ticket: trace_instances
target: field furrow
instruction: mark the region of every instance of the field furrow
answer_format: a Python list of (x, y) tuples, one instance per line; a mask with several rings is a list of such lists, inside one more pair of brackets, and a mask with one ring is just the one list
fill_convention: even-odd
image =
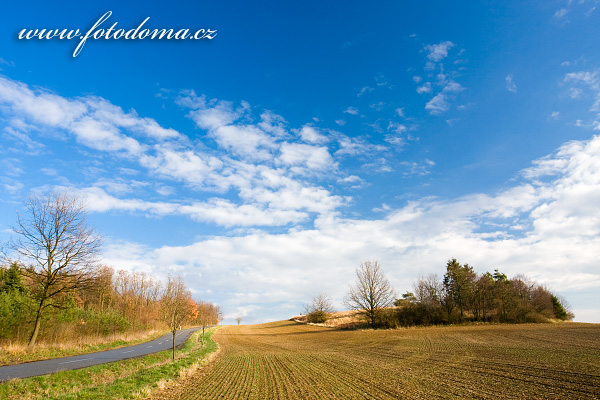
[(446, 399), (458, 398), (481, 399), (600, 399), (600, 325), (588, 324), (524, 325), (494, 325), (386, 330), (343, 331), (283, 321), (260, 325), (223, 327), (215, 336), (222, 349), (222, 354), (216, 362), (202, 371), (192, 380), (166, 396), (158, 392), (157, 398), (188, 399)]

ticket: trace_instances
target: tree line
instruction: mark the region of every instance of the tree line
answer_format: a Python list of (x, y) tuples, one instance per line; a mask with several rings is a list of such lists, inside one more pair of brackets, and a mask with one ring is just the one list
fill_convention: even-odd
[[(378, 261), (362, 263), (356, 271), (356, 282), (349, 288), (343, 304), (353, 310), (358, 310), (364, 321), (373, 328), (424, 325), (454, 324), (472, 322), (529, 323), (548, 322), (554, 320), (571, 320), (574, 316), (565, 299), (553, 293), (545, 287), (522, 276), (517, 276), (511, 279), (496, 269), (493, 273), (487, 272), (478, 275), (472, 266), (460, 263), (454, 258), (447, 262), (444, 275), (441, 279), (436, 275), (421, 277), (414, 282), (413, 290), (397, 296)], [(331, 301), (326, 295), (320, 294), (305, 308), (309, 322), (324, 322), (333, 310)]]
[(211, 303), (194, 300), (181, 276), (171, 277), (164, 283), (142, 272), (116, 271), (112, 268), (98, 263), (97, 259), (102, 241), (85, 220), (85, 205), (78, 196), (68, 193), (51, 193), (45, 197), (31, 196), (25, 204), (25, 212), (18, 215), (17, 225), (13, 229), (17, 236), (8, 245), (10, 253), (4, 253), (4, 263), (0, 268), (0, 339), (27, 343), (30, 350), (34, 347), (39, 337), (48, 342), (59, 342), (91, 336), (107, 336), (111, 334), (167, 328), (174, 333), (184, 324), (206, 327), (217, 324), (221, 315), (219, 307)]

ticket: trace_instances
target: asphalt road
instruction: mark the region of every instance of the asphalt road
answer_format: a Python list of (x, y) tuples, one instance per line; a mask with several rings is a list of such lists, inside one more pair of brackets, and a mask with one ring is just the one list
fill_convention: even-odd
[[(172, 333), (168, 333), (155, 340), (137, 345), (99, 352), (69, 357), (52, 359), (25, 363), (0, 367), (0, 383), (15, 378), (25, 378), (53, 373), (60, 371), (78, 369), (101, 364), (108, 363), (141, 356), (173, 348), (172, 347)], [(202, 328), (191, 328), (176, 332), (175, 345), (178, 346), (184, 343), (194, 331)]]

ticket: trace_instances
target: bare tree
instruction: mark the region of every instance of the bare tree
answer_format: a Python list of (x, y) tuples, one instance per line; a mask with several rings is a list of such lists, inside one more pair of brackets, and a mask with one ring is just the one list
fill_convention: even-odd
[(395, 292), (377, 261), (372, 262), (366, 261), (357, 268), (356, 273), (357, 278), (355, 285), (351, 286), (345, 300), (345, 305), (352, 309), (361, 310), (371, 327), (375, 328), (377, 320), (381, 309), (392, 305), (396, 296)]
[(236, 319), (237, 323), (237, 325), (241, 325), (240, 324), (242, 320), (242, 317), (240, 316), (239, 315)]
[(323, 293), (321, 293), (316, 296), (312, 298), (311, 304), (305, 305), (305, 312), (307, 315), (308, 322), (319, 323), (325, 322), (328, 318), (328, 314), (334, 312), (335, 310), (332, 304), (331, 298)]
[(39, 332), (42, 318), (46, 310), (50, 307), (61, 308), (61, 302), (68, 294), (88, 286), (94, 281), (94, 264), (101, 245), (101, 239), (86, 222), (85, 204), (79, 196), (68, 192), (56, 192), (44, 197), (31, 195), (25, 205), (26, 211), (25, 215), (18, 214), (18, 224), (13, 229), (18, 236), (11, 244), (12, 249), (16, 251), (23, 260), (31, 265), (24, 271), (34, 284), (35, 290), (34, 294), (37, 301), (37, 308), (34, 326), (27, 349), (33, 349)]
[(202, 340), (204, 344), (205, 328), (218, 324), (219, 320), (220, 310), (218, 306), (212, 303), (199, 301), (201, 302), (197, 302), (198, 314), (196, 321), (199, 322), (202, 327)]
[(176, 331), (181, 328), (181, 325), (189, 318), (192, 313), (191, 305), (195, 303), (191, 299), (191, 294), (180, 276), (173, 278), (169, 276), (168, 281), (161, 299), (161, 305), (163, 320), (169, 327), (172, 333), (172, 342), (173, 360), (175, 357), (175, 341)]

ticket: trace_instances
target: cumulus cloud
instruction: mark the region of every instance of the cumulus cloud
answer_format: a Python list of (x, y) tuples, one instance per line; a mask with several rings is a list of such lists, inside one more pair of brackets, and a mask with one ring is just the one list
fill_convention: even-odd
[[(207, 287), (214, 294), (211, 300), (218, 301), (230, 313), (251, 303), (255, 308), (247, 315), (249, 323), (290, 317), (315, 293), (322, 291), (331, 295), (339, 306), (349, 283), (354, 279), (354, 269), (361, 261), (375, 259), (381, 262), (394, 286), (400, 291), (410, 289), (412, 283), (419, 274), (442, 273), (446, 260), (453, 257), (474, 266), (478, 272), (499, 270), (511, 276), (524, 274), (563, 293), (580, 289), (600, 293), (600, 274), (597, 269), (600, 245), (600, 217), (597, 212), (600, 196), (600, 137), (596, 136), (589, 140), (567, 143), (551, 155), (535, 161), (532, 167), (522, 172), (523, 181), (495, 194), (474, 194), (452, 199), (423, 199), (412, 201), (399, 208), (386, 204), (376, 210), (386, 214), (382, 219), (354, 220), (325, 215), (316, 220), (314, 230), (292, 230), (285, 234), (254, 233), (233, 237), (220, 237), (199, 241), (188, 246), (166, 246), (128, 254), (122, 251), (108, 252), (107, 260), (133, 268), (147, 264), (155, 273), (164, 274), (176, 268), (183, 273), (192, 286)], [(586, 304), (584, 313), (595, 312)], [(564, 272), (567, 264), (569, 272), (567, 280)], [(237, 293), (232, 296), (218, 293)], [(574, 310), (577, 315), (580, 304)]]
[(318, 129), (310, 125), (306, 125), (302, 127), (299, 133), (303, 141), (308, 143), (315, 144), (324, 144), (330, 140), (324, 134), (320, 133)]
[[(307, 213), (331, 213), (348, 202), (347, 198), (333, 194), (319, 185), (319, 180), (344, 178), (334, 157), (354, 155), (368, 156), (375, 147), (362, 139), (350, 139), (339, 133), (324, 131), (309, 123), (298, 129), (290, 129), (284, 118), (268, 110), (263, 110), (258, 118), (254, 118), (251, 105), (243, 101), (236, 105), (231, 102), (199, 96), (192, 90), (180, 92), (176, 99), (177, 104), (187, 111), (189, 117), (198, 127), (206, 132), (205, 138), (217, 145), (217, 150), (207, 151), (205, 146), (190, 142), (189, 138), (172, 129), (162, 127), (154, 119), (141, 117), (133, 110), (128, 112), (98, 96), (87, 96), (68, 99), (43, 89), (33, 89), (23, 83), (0, 77), (0, 108), (9, 119), (3, 133), (24, 144), (31, 151), (43, 151), (43, 145), (34, 141), (35, 136), (49, 127), (62, 135), (54, 139), (66, 141), (72, 139), (86, 148), (137, 164), (154, 176), (185, 184), (189, 189), (214, 192), (219, 195), (232, 190), (227, 200), (218, 197), (211, 203), (202, 204), (210, 214), (182, 212), (182, 203), (145, 203), (135, 199), (119, 201), (97, 192), (98, 198), (105, 200), (97, 210), (113, 210), (145, 212), (151, 215), (181, 213), (197, 220), (208, 221), (227, 226), (249, 226), (255, 221), (268, 225), (283, 225), (309, 220)], [(127, 189), (114, 182), (97, 184), (113, 193), (123, 195)], [(173, 190), (164, 185), (156, 191), (164, 197), (172, 194)], [(227, 211), (238, 216), (228, 219), (221, 217)], [(21, 187), (6, 181), (13, 192)]]
[(281, 153), (278, 159), (281, 163), (295, 167), (306, 167), (307, 171), (320, 171), (326, 169), (335, 169), (336, 165), (326, 147), (313, 146), (299, 143), (284, 143), (280, 149)]
[(86, 198), (89, 211), (102, 213), (123, 211), (130, 212), (140, 212), (144, 214), (159, 217), (173, 215), (179, 215), (189, 217), (197, 221), (212, 223), (226, 227), (239, 226), (276, 226), (299, 222), (308, 219), (308, 213), (287, 209), (276, 208), (272, 210), (260, 204), (247, 204), (237, 205), (226, 199), (212, 198), (204, 202), (179, 203), (173, 202), (155, 202), (134, 198), (123, 199), (111, 195), (98, 185), (93, 187), (77, 190)]

